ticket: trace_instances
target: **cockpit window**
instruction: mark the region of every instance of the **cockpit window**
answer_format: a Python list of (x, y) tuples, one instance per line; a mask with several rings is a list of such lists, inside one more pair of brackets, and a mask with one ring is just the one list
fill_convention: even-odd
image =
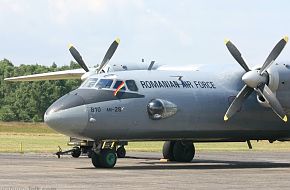
[(100, 79), (98, 83), (97, 83), (95, 87), (99, 89), (106, 88), (110, 88), (112, 84), (113, 80), (111, 79)]
[(132, 91), (138, 91), (138, 88), (134, 80), (126, 80), (126, 84), (129, 90)]
[(83, 84), (83, 88), (84, 87), (92, 88), (96, 83), (98, 79), (99, 78), (90, 78)]
[[(116, 89), (121, 85), (123, 81), (117, 80), (115, 83), (115, 84), (113, 88)], [(122, 90), (126, 90), (125, 86), (120, 89)]]

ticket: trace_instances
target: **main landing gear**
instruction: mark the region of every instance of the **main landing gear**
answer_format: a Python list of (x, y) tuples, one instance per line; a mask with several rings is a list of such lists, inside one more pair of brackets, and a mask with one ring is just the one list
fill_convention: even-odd
[(184, 162), (191, 162), (194, 157), (195, 153), (195, 148), (192, 141), (166, 141), (163, 146), (163, 157), (171, 161)]
[(123, 143), (123, 144), (120, 142), (117, 143), (113, 142), (96, 142), (91, 152), (91, 156), (92, 162), (96, 169), (97, 168), (113, 168), (115, 165), (117, 161), (117, 158), (125, 158), (126, 154), (126, 149), (125, 151), (124, 144), (125, 146), (127, 142)]

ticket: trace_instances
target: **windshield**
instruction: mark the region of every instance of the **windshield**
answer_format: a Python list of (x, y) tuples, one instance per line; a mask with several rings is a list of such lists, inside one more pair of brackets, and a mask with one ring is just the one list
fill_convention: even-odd
[(113, 79), (109, 78), (111, 79), (100, 78), (102, 79), (94, 78), (89, 78), (80, 86), (84, 88), (88, 88), (105, 89), (103, 88), (110, 89), (116, 89), (125, 91), (126, 90), (137, 92), (138, 90), (138, 88), (135, 81), (133, 80), (127, 80)]
[(90, 78), (86, 81), (85, 81), (82, 87), (86, 87), (91, 88), (95, 85), (98, 79), (99, 78)]
[(113, 80), (111, 79), (100, 79), (98, 83), (97, 83), (95, 87), (99, 89), (106, 88), (110, 88), (112, 84)]

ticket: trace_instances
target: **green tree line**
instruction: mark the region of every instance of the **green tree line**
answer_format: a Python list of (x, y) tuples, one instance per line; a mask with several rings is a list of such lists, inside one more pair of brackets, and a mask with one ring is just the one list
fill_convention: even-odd
[(47, 108), (55, 101), (59, 98), (72, 90), (77, 88), (81, 84), (81, 80), (62, 80), (48, 81), (26, 82), (12, 82), (4, 81), (4, 78), (16, 76), (28, 75), (33, 74), (56, 71), (79, 68), (78, 64), (72, 61), (69, 66), (64, 66), (58, 67), (54, 62), (51, 66), (33, 65), (26, 65), (14, 66), (9, 60), (5, 59), (0, 62), (0, 120), (5, 121), (32, 121), (36, 122), (43, 121), (43, 116)]

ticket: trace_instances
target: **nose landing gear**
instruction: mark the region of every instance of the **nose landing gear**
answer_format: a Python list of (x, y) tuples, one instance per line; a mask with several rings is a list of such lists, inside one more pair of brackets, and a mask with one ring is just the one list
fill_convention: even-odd
[(195, 148), (192, 141), (166, 141), (163, 146), (163, 157), (171, 161), (184, 162), (191, 162), (194, 157), (195, 153)]
[(117, 155), (120, 156), (120, 155), (125, 157), (126, 152), (124, 146), (120, 146), (116, 151), (117, 144), (114, 142), (95, 142), (94, 146), (91, 153), (92, 164), (93, 164), (95, 168), (113, 168), (115, 165), (117, 161)]
[(94, 151), (92, 151), (92, 155), (91, 156), (92, 162), (95, 168), (113, 168), (115, 165), (117, 161), (116, 151), (114, 149), (104, 148), (106, 149), (102, 149), (99, 153), (97, 153)]

